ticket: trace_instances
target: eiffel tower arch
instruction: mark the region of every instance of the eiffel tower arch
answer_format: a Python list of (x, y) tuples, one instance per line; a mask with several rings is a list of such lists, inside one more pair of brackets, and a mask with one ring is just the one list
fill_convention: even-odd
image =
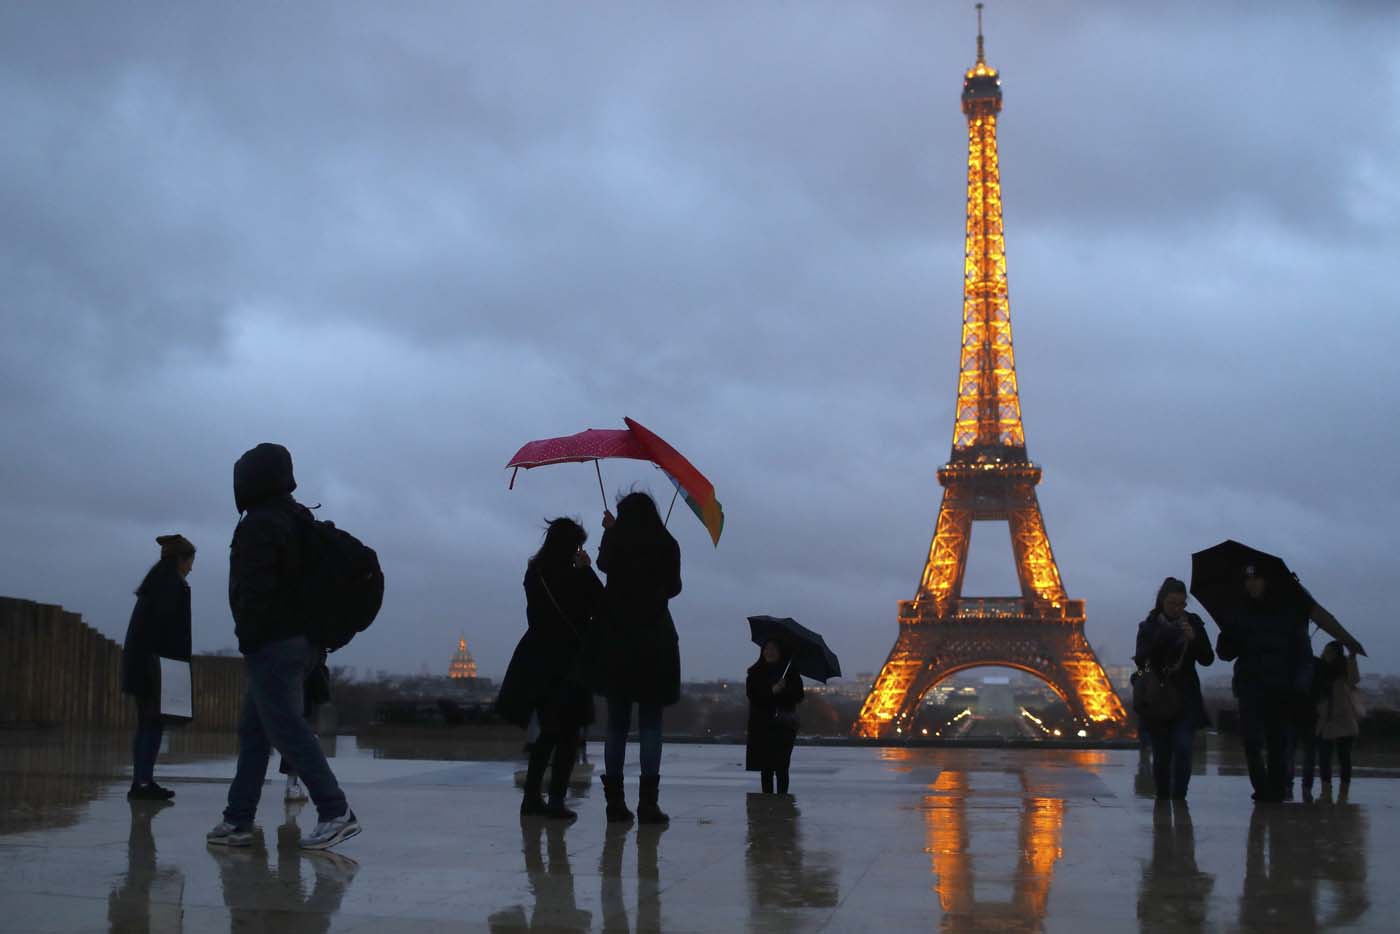
[[(968, 121), (968, 172), (961, 352), (951, 458), (937, 473), (943, 496), (925, 568), (915, 598), (899, 603), (899, 635), (853, 727), (856, 735), (877, 738), (901, 735), (928, 689), (955, 672), (978, 666), (1007, 666), (1041, 677), (1064, 702), (1086, 731), (1098, 736), (1119, 734), (1127, 724), (1125, 711), (1084, 634), (1084, 602), (1067, 597), (1035, 492), (1043, 472), (1027, 456), (1011, 330), (996, 130), (1002, 100), (999, 73), (985, 62), (979, 7), (976, 65), (965, 73), (961, 104)], [(967, 597), (962, 590), (972, 527), (973, 521), (1005, 522), (1009, 530), (1020, 593), (1004, 597)]]

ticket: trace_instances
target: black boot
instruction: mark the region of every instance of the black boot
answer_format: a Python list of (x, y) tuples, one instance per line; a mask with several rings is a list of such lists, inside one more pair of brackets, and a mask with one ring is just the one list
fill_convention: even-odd
[(577, 818), (577, 813), (565, 805), (565, 800), (569, 779), (573, 768), (574, 748), (572, 743), (560, 742), (556, 748), (553, 760), (546, 815), (551, 818), (572, 821)]
[(658, 805), (659, 789), (659, 775), (641, 776), (638, 800), (638, 821), (643, 824), (669, 824), (669, 816), (660, 810)]
[(520, 816), (538, 816), (546, 814), (548, 809), (541, 792), (543, 773), (552, 751), (550, 745), (537, 741), (531, 749), (524, 786), (524, 793), (520, 808)]
[(601, 781), (604, 789), (606, 804), (606, 818), (608, 822), (633, 821), (634, 813), (626, 806), (622, 777), (603, 775)]

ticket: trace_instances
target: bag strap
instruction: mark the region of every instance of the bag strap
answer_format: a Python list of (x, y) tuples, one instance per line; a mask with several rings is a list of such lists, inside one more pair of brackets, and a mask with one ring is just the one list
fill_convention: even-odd
[(559, 615), (576, 637), (581, 637), (577, 628), (568, 617), (565, 613), (550, 589), (544, 575), (543, 571), (537, 571), (541, 584), (544, 589), (547, 596)]
[(1166, 670), (1165, 674), (1169, 675), (1173, 674), (1180, 669), (1184, 662), (1188, 651), (1190, 647), (1190, 640), (1183, 640), (1183, 644), (1181, 652), (1176, 662)]

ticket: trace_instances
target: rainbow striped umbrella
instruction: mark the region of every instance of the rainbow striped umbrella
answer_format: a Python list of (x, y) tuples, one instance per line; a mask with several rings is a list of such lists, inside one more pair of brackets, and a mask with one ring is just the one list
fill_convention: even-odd
[(606, 497), (598, 461), (605, 458), (624, 458), (650, 461), (663, 471), (707, 530), (716, 547), (724, 526), (723, 509), (716, 497), (713, 485), (693, 464), (659, 436), (631, 418), (624, 418), (627, 429), (589, 429), (572, 435), (533, 441), (522, 446), (505, 466), (512, 471), (510, 486), (512, 490), (518, 470), (561, 463), (594, 461), (606, 509)]

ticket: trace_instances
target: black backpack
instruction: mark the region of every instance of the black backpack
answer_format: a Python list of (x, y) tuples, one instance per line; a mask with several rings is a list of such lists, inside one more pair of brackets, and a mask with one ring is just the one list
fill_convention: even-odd
[(308, 513), (303, 520), (303, 577), (301, 590), (302, 606), (309, 641), (330, 651), (340, 649), (372, 624), (382, 604), (384, 589), (384, 577), (375, 551), (330, 521), (313, 519)]

